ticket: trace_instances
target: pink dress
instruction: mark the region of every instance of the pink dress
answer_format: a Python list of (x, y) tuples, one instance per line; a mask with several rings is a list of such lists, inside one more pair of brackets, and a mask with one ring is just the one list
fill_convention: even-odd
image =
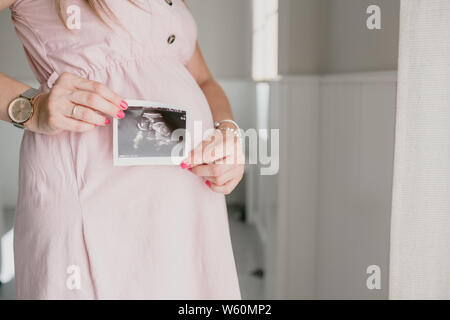
[[(231, 244), (224, 196), (211, 191), (203, 180), (176, 166), (113, 167), (112, 125), (83, 134), (65, 132), (57, 136), (48, 136), (25, 132), (21, 151), (18, 205), (15, 226), (15, 259), (17, 294), (19, 299), (241, 299)], [(203, 121), (203, 131), (213, 126), (210, 109), (203, 93), (186, 68), (195, 48), (197, 33), (195, 22), (182, 0), (157, 0), (137, 1), (141, 9), (126, 1), (108, 1), (123, 27), (104, 25), (82, 0), (66, 1), (67, 5), (78, 5), (81, 10), (81, 29), (68, 31), (60, 21), (53, 0), (17, 0), (10, 8), (17, 33), (23, 43), (31, 66), (44, 91), (48, 91), (62, 72), (68, 72), (103, 83), (126, 98), (158, 101), (187, 107), (191, 114), (191, 120)], [(176, 37), (172, 44), (168, 40), (171, 35)]]

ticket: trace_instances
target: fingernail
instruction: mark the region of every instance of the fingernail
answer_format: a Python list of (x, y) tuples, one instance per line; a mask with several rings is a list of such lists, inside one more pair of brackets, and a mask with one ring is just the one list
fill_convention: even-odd
[(117, 118), (119, 119), (123, 119), (125, 117), (125, 113), (121, 110), (117, 113)]
[(207, 186), (210, 187), (211, 187), (211, 184), (209, 180), (207, 180), (206, 183)]
[(188, 168), (189, 171), (192, 172), (193, 172), (193, 169), (192, 168)]
[(127, 101), (122, 100), (120, 106), (123, 110), (127, 110), (129, 106), (128, 105), (126, 102)]
[(110, 124), (110, 120), (107, 118), (106, 117), (105, 124), (105, 125), (109, 125)]
[(190, 168), (190, 165), (184, 162), (182, 162), (181, 165), (180, 165), (182, 169), (186, 169)]

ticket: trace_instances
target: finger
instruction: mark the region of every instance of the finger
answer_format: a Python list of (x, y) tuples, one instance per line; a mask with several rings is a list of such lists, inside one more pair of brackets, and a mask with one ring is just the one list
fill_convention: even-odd
[(210, 187), (211, 190), (217, 193), (219, 193), (227, 195), (231, 194), (231, 192), (235, 189), (238, 184), (240, 180), (238, 179), (234, 179), (229, 181), (223, 185), (217, 185), (214, 183), (207, 180), (206, 184)]
[(229, 165), (241, 165), (245, 164), (245, 156), (241, 145), (240, 142), (234, 145), (232, 150), (228, 154), (226, 157), (215, 161), (214, 163), (216, 164)]
[(71, 118), (81, 121), (100, 126), (104, 126), (109, 124), (110, 120), (101, 115), (97, 112), (92, 110), (92, 109), (86, 107), (75, 105), (68, 116)]
[(202, 153), (203, 161), (203, 162), (209, 164), (224, 159), (230, 151), (226, 141), (224, 141), (223, 137), (219, 136), (220, 135), (216, 135), (212, 138), (216, 141), (215, 142), (207, 145), (203, 150), (203, 155)]
[(220, 176), (233, 169), (233, 165), (215, 164), (209, 164), (207, 165), (202, 165), (196, 166), (192, 168), (192, 173), (200, 177), (216, 177)]
[(71, 94), (71, 102), (77, 105), (85, 106), (100, 112), (108, 116), (119, 119), (123, 119), (125, 115), (122, 109), (105, 99), (99, 95), (91, 92), (85, 91), (76, 91)]
[(74, 82), (74, 87), (79, 90), (88, 91), (96, 94), (118, 107), (127, 110), (128, 106), (121, 96), (111, 90), (105, 85), (99, 82), (81, 78)]
[(242, 178), (242, 172), (240, 168), (239, 167), (235, 167), (221, 175), (217, 176), (215, 176), (205, 177), (205, 179), (216, 185), (221, 186), (226, 185), (229, 181)]
[(204, 140), (200, 145), (193, 150), (188, 158), (183, 163), (188, 167), (194, 167), (199, 165), (208, 164), (225, 159), (228, 156), (234, 153), (236, 149), (236, 141), (232, 135), (224, 135), (221, 131), (217, 130), (214, 135), (209, 138)]
[(182, 167), (187, 168), (187, 167), (192, 168), (199, 165), (205, 164), (205, 162), (203, 162), (203, 150), (210, 144), (216, 143), (215, 142), (213, 138), (214, 137), (209, 137), (201, 142), (198, 146), (191, 151), (187, 159), (183, 160)]
[(96, 126), (90, 123), (85, 122), (73, 119), (66, 117), (61, 117), (59, 126), (61, 130), (76, 132), (81, 133), (85, 132), (90, 131), (96, 128)]

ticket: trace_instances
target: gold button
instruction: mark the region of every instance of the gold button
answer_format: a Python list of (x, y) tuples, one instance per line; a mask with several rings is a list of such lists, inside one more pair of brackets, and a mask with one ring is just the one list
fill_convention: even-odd
[(165, 1), (168, 5), (172, 6), (173, 4), (172, 0), (165, 0)]
[(168, 40), (167, 40), (169, 44), (173, 44), (175, 42), (176, 38), (177, 37), (173, 34), (169, 36)]

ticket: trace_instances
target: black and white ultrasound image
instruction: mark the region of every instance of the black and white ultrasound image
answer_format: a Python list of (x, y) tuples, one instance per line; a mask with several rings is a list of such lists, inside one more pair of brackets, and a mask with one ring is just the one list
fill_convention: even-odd
[(186, 111), (168, 108), (152, 107), (136, 107), (134, 106), (125, 111), (125, 118), (118, 121), (118, 133), (117, 138), (119, 158), (137, 158), (160, 157), (169, 157), (173, 156), (172, 151), (176, 146), (177, 156), (182, 156), (184, 151), (184, 143), (186, 127)]

